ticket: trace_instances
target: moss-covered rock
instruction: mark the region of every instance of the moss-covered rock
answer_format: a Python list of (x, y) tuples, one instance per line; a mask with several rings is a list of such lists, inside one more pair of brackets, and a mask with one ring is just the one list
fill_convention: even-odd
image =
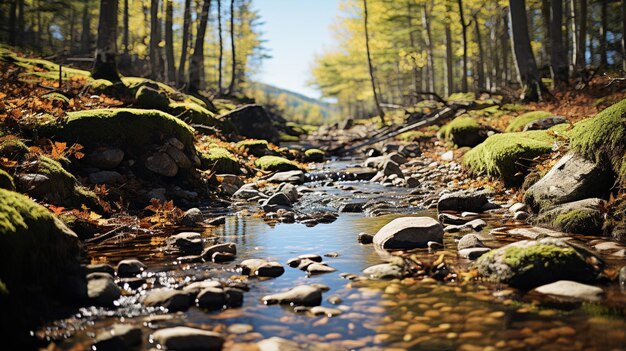
[(15, 184), (12, 176), (5, 171), (1, 169), (0, 170), (0, 188), (5, 189), (11, 190), (15, 190)]
[(464, 147), (466, 146), (473, 147), (484, 141), (487, 137), (487, 130), (479, 124), (477, 120), (469, 116), (459, 116), (441, 128), (438, 133), (439, 138), (449, 141), (459, 147)]
[(179, 92), (175, 89), (166, 84), (145, 78), (139, 77), (122, 77), (121, 79), (123, 84), (130, 90), (135, 92), (143, 86), (148, 86), (152, 88), (163, 92), (169, 95), (179, 94)]
[(165, 93), (146, 85), (142, 85), (137, 91), (135, 95), (135, 103), (137, 107), (148, 109), (155, 109), (166, 112), (169, 111), (169, 106), (171, 102), (169, 98)]
[(529, 131), (527, 132), (496, 134), (489, 137), (483, 142), (465, 154), (463, 161), (464, 165), (474, 174), (484, 174), (503, 179), (507, 184), (512, 185), (519, 184), (523, 179), (523, 175), (527, 172), (527, 168), (530, 162), (535, 158), (551, 151), (553, 144), (553, 137), (545, 131)]
[(51, 132), (57, 137), (72, 143), (78, 143), (87, 147), (110, 146), (120, 147), (126, 152), (130, 151), (135, 155), (140, 151), (145, 150), (150, 144), (161, 144), (170, 138), (174, 137), (183, 143), (188, 153), (195, 153), (193, 129), (180, 120), (166, 113), (156, 110), (149, 110), (125, 108), (119, 109), (99, 109), (68, 113), (67, 120), (55, 126)]
[(626, 98), (599, 113), (595, 117), (578, 122), (569, 133), (571, 148), (580, 154), (591, 160), (611, 166), (612, 170), (617, 176), (622, 185), (626, 185)]
[(305, 162), (323, 162), (325, 157), (325, 152), (319, 149), (309, 149), (304, 152), (304, 158)]
[(105, 92), (108, 89), (114, 85), (111, 81), (104, 79), (96, 79), (89, 82), (88, 87), (93, 91), (99, 93)]
[(257, 157), (261, 157), (267, 155), (271, 155), (273, 152), (269, 148), (269, 143), (265, 140), (261, 140), (249, 139), (241, 141), (236, 144), (236, 149), (242, 152), (245, 152), (249, 154)]
[(6, 158), (10, 160), (21, 161), (29, 152), (29, 148), (21, 140), (15, 139), (7, 139), (9, 140), (0, 141), (0, 157)]
[(530, 241), (526, 240), (513, 243), (487, 253), (480, 257), (475, 264), (480, 275), (490, 280), (501, 283), (506, 283), (516, 288), (527, 289), (561, 280), (572, 280), (582, 282), (590, 282), (596, 278), (596, 268), (587, 263), (583, 254), (565, 242), (549, 238), (536, 241)]
[(300, 169), (297, 164), (285, 158), (276, 156), (263, 156), (255, 161), (255, 166), (265, 171), (283, 171), (298, 170)]
[(226, 149), (218, 147), (212, 147), (206, 152), (201, 154), (200, 158), (201, 160), (202, 169), (212, 171), (218, 174), (239, 174), (241, 166), (233, 154), (232, 154)]
[(536, 223), (545, 226), (564, 232), (591, 235), (597, 235), (603, 233), (604, 216), (602, 209), (606, 207), (606, 203), (602, 200), (598, 198), (591, 198), (578, 201), (562, 204), (540, 213), (535, 220)]
[(52, 92), (52, 93), (45, 94), (41, 96), (42, 99), (46, 99), (55, 102), (60, 102), (64, 104), (68, 104), (71, 100), (64, 95), (56, 92)]
[(196, 124), (215, 127), (220, 127), (221, 123), (214, 115), (212, 112), (200, 105), (194, 102), (172, 102), (169, 106), (170, 113), (186, 121), (189, 121), (189, 124)]
[(280, 140), (277, 129), (273, 124), (271, 118), (265, 109), (259, 105), (244, 105), (221, 116), (221, 120), (232, 125), (238, 134), (250, 138), (267, 140), (276, 143)]
[(553, 114), (549, 112), (543, 111), (532, 111), (534, 112), (529, 112), (516, 117), (512, 119), (509, 123), (508, 127), (506, 128), (506, 132), (517, 132), (522, 131), (527, 124), (543, 119), (547, 117), (553, 116)]

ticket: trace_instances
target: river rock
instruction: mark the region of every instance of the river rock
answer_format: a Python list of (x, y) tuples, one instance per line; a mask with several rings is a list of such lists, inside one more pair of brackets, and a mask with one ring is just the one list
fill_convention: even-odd
[(145, 270), (146, 266), (140, 261), (136, 259), (126, 259), (119, 262), (117, 266), (117, 273), (118, 277), (132, 277), (136, 276), (140, 274)]
[(538, 292), (542, 294), (551, 295), (561, 297), (571, 298), (592, 301), (600, 301), (604, 293), (603, 289), (598, 287), (567, 280), (562, 280), (535, 288), (534, 291)]
[(152, 334), (151, 339), (155, 343), (168, 350), (185, 351), (217, 351), (222, 350), (224, 339), (219, 333), (181, 326), (182, 327), (176, 327), (158, 330)]
[(524, 201), (536, 212), (561, 204), (580, 200), (588, 198), (599, 197), (608, 191), (613, 183), (602, 166), (586, 159), (574, 153), (568, 153), (559, 160), (545, 176), (527, 190), (524, 197)]
[(102, 351), (114, 351), (129, 350), (142, 344), (142, 330), (140, 327), (127, 324), (115, 324), (107, 328), (107, 330), (100, 332), (96, 337), (96, 341), (92, 347), (93, 350)]
[(90, 273), (87, 278), (87, 292), (90, 302), (98, 306), (110, 307), (114, 306), (114, 302), (121, 297), (121, 290), (107, 273)]
[(161, 152), (157, 152), (147, 157), (144, 163), (145, 167), (149, 170), (157, 174), (167, 177), (174, 177), (178, 172), (179, 168), (174, 159), (171, 158), (168, 154)]
[(192, 296), (196, 296), (203, 290), (209, 288), (217, 288), (222, 289), (222, 283), (218, 281), (212, 280), (205, 280), (203, 281), (193, 282), (185, 286), (182, 290)]
[(586, 261), (581, 252), (564, 241), (552, 238), (545, 238), (536, 241), (526, 240), (512, 243), (492, 251), (480, 257), (476, 263), (479, 274), (491, 280), (503, 283), (507, 283), (513, 287), (525, 290), (560, 280), (572, 280), (582, 282), (590, 282), (595, 280), (597, 276), (597, 268)]
[(535, 223), (568, 233), (591, 234), (603, 234), (604, 214), (602, 210), (606, 205), (604, 200), (597, 198), (591, 198), (558, 205), (551, 209), (543, 211), (539, 214), (534, 222)]
[(266, 212), (274, 212), (279, 209), (291, 209), (292, 203), (288, 196), (282, 192), (278, 192), (263, 202), (262, 209)]
[(277, 130), (274, 126), (270, 117), (264, 108), (259, 105), (244, 105), (219, 117), (224, 123), (232, 125), (240, 135), (254, 139), (262, 139), (277, 144), (279, 141), (279, 134)]
[(462, 258), (470, 259), (471, 260), (475, 260), (477, 259), (484, 254), (490, 251), (491, 251), (491, 249), (486, 247), (471, 247), (473, 248), (469, 248), (458, 250), (458, 255)]
[(171, 146), (167, 146), (166, 151), (167, 155), (171, 157), (175, 162), (178, 167), (182, 169), (188, 169), (192, 167), (193, 165), (192, 161), (191, 161), (183, 151), (175, 147)]
[(88, 177), (91, 184), (113, 184), (121, 182), (123, 178), (121, 174), (115, 171), (110, 171), (105, 170), (91, 173), (90, 173)]
[(314, 306), (316, 307), (312, 307), (309, 311), (310, 313), (316, 316), (321, 316), (319, 315), (330, 317), (334, 317), (342, 314), (341, 310), (336, 308), (332, 308), (321, 306)]
[(438, 211), (443, 211), (447, 210), (454, 211), (464, 211), (481, 212), (489, 208), (488, 192), (484, 191), (474, 191), (463, 190), (443, 195), (438, 201), (437, 206)]
[(426, 247), (429, 241), (443, 242), (443, 226), (435, 220), (429, 217), (402, 217), (393, 220), (381, 228), (375, 235), (373, 239), (374, 244), (384, 249), (411, 249), (415, 248)]
[(311, 274), (320, 274), (334, 272), (336, 271), (336, 269), (325, 264), (321, 263), (312, 263), (314, 264), (310, 264), (307, 268), (307, 272)]
[(366, 268), (363, 272), (366, 276), (372, 279), (400, 279), (404, 277), (404, 269), (400, 266), (388, 263), (383, 263)]
[(96, 273), (106, 273), (110, 275), (112, 278), (115, 274), (115, 269), (109, 264), (104, 263), (102, 264), (94, 264), (86, 265), (84, 268), (85, 274)]
[(171, 236), (166, 240), (169, 246), (176, 249), (184, 254), (198, 254), (202, 252), (203, 246), (202, 238), (200, 233), (192, 232), (184, 232)]
[(264, 296), (261, 300), (266, 304), (286, 304), (306, 306), (316, 306), (320, 305), (322, 298), (322, 292), (319, 288), (308, 285), (300, 285), (286, 292)]
[(117, 148), (111, 148), (103, 147), (97, 149), (90, 153), (88, 153), (85, 159), (93, 166), (102, 169), (113, 169), (119, 166), (122, 161), (124, 157), (124, 153), (121, 149)]
[(296, 170), (292, 171), (279, 172), (271, 176), (267, 181), (274, 183), (283, 183), (285, 182), (298, 185), (303, 183), (305, 178), (304, 172), (300, 170)]
[(257, 184), (245, 184), (234, 193), (233, 196), (235, 198), (246, 199), (250, 199), (259, 196), (260, 194), (256, 185)]
[(471, 248), (482, 248), (486, 246), (484, 244), (477, 235), (473, 234), (467, 234), (462, 237), (457, 244), (457, 250), (461, 250)]
[(526, 210), (526, 206), (524, 203), (518, 202), (509, 207), (509, 209), (508, 209), (510, 213), (515, 213), (519, 211), (524, 211)]
[(197, 296), (196, 301), (196, 305), (201, 308), (212, 310), (218, 310), (223, 308), (226, 304), (226, 292), (221, 288), (213, 287), (215, 288), (206, 288), (201, 291)]
[(154, 289), (148, 292), (143, 301), (143, 305), (150, 307), (162, 307), (167, 309), (170, 313), (182, 311), (186, 311), (192, 304), (192, 296), (187, 292), (179, 290), (161, 288), (163, 289)]
[(182, 219), (182, 223), (187, 226), (195, 226), (203, 220), (203, 215), (200, 209), (196, 208), (191, 208), (185, 212)]
[(288, 198), (291, 203), (295, 203), (298, 199), (299, 195), (297, 189), (293, 184), (287, 183), (283, 183), (278, 187), (278, 192), (285, 194)]
[(239, 176), (232, 174), (217, 174), (216, 178), (220, 184), (220, 188), (222, 192), (229, 196), (233, 196), (244, 184), (243, 180)]
[(456, 225), (463, 225), (468, 222), (468, 220), (464, 218), (454, 215), (446, 213), (441, 213), (438, 215), (438, 219), (441, 223), (445, 224)]
[(372, 244), (374, 236), (372, 234), (364, 233), (359, 233), (357, 238), (360, 244)]
[(242, 274), (253, 276), (266, 277), (278, 277), (284, 273), (284, 267), (280, 263), (261, 259), (249, 259), (241, 262), (240, 265), (242, 268)]
[(393, 161), (388, 159), (389, 160), (384, 161), (381, 167), (381, 171), (384, 176), (388, 176), (395, 175), (399, 177), (400, 178), (404, 178), (404, 176), (399, 166), (396, 162)]
[(300, 347), (298, 343), (278, 337), (270, 337), (272, 338), (265, 339), (258, 342), (256, 346), (257, 346), (259, 351), (303, 351), (303, 348)]
[(237, 252), (236, 245), (233, 243), (221, 243), (223, 244), (218, 244), (210, 246), (204, 249), (200, 256), (206, 261), (211, 261), (214, 253), (219, 252), (228, 253), (236, 256)]

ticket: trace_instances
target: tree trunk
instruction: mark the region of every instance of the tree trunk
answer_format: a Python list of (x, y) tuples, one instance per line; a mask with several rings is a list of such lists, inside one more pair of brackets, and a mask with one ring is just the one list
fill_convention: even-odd
[(446, 88), (445, 95), (448, 96), (455, 91), (453, 71), (453, 55), (452, 38), (450, 25), (449, 20), (445, 20), (444, 28), (445, 34), (446, 55), (445, 64), (446, 68), (445, 72), (446, 80)]
[(468, 47), (467, 38), (467, 30), (468, 24), (466, 24), (464, 17), (463, 4), (463, 0), (457, 0), (462, 30), (462, 44), (463, 48), (462, 65), (462, 92), (468, 92), (468, 64), (467, 45)]
[(113, 82), (120, 82), (120, 77), (117, 68), (116, 59), (117, 51), (116, 42), (117, 38), (118, 6), (118, 0), (101, 0), (100, 5), (97, 40), (95, 55), (95, 62), (92, 74), (93, 79), (106, 79)]
[(541, 94), (546, 90), (542, 82), (532, 50), (531, 46), (526, 13), (525, 0), (509, 0), (510, 19), (512, 30), (512, 44), (515, 57), (518, 74), (523, 86), (523, 90), (521, 98), (523, 102), (532, 102), (541, 100)]
[(201, 72), (203, 72), (204, 60), (204, 41), (207, 25), (211, 0), (204, 0), (203, 4), (196, 36), (196, 40), (193, 53), (191, 56), (189, 68), (189, 77), (188, 81), (189, 83), (188, 89), (190, 93), (197, 94), (202, 87), (201, 86), (202, 81)]
[(502, 85), (507, 85), (510, 79), (509, 56), (510, 51), (508, 43), (510, 43), (509, 33), (508, 18), (509, 17), (506, 8), (501, 18), (502, 22), (501, 38), (500, 43), (502, 65), (501, 74), (502, 72), (501, 80)]
[(560, 88), (568, 83), (568, 71), (567, 56), (565, 51), (563, 48), (562, 23), (563, 11), (563, 0), (550, 0), (550, 27), (551, 56), (550, 60), (551, 64), (551, 71), (553, 79), (553, 84), (555, 88)]
[(477, 85), (478, 91), (485, 90), (486, 84), (484, 63), (486, 60), (481, 36), (480, 27), (478, 20), (478, 15), (476, 12), (473, 16), (474, 24), (475, 31), (476, 41), (478, 45), (478, 60), (476, 63), (476, 68), (478, 78), (477, 81)]
[(435, 83), (435, 75), (434, 58), (433, 51), (432, 36), (430, 22), (428, 16), (428, 11), (426, 2), (422, 8), (422, 21), (424, 28), (424, 38), (427, 54), (427, 68), (428, 90), (430, 92), (436, 92)]
[[(541, 17), (543, 24), (545, 36), (544, 34), (544, 40), (542, 41), (544, 44), (544, 48), (542, 58), (546, 58), (551, 52), (551, 44), (552, 46), (551, 40), (552, 36), (551, 35), (551, 4), (552, 0), (541, 0), (541, 9), (542, 15)], [(542, 63), (546, 61), (541, 60)]]
[(127, 55), (129, 54), (129, 0), (124, 0), (123, 19), (123, 38), (124, 54)]
[(159, 10), (159, 0), (151, 0), (150, 5), (150, 33), (149, 52), (150, 58), (151, 78), (155, 80), (161, 80), (163, 70), (161, 64), (162, 60), (160, 54), (159, 44), (161, 40), (160, 36), (160, 32), (158, 16)]
[(17, 0), (18, 2), (18, 14), (17, 18), (16, 43), (18, 45), (24, 45), (25, 43), (23, 42), (24, 38), (25, 30), (25, 1), (23, 0)]
[(368, 21), (368, 17), (367, 0), (363, 0), (364, 12), (364, 23), (365, 37), (367, 58), (370, 78), (374, 97), (375, 104), (380, 118), (383, 125), (385, 124), (384, 113), (380, 105), (376, 85), (374, 73), (374, 69), (372, 64), (369, 40)]
[(89, 5), (90, 0), (84, 0), (82, 19), (82, 28), (80, 44), (80, 52), (84, 54), (89, 52), (91, 43), (90, 23), (91, 17), (89, 11)]
[(185, 71), (187, 56), (187, 51), (189, 47), (190, 36), (191, 14), (191, 0), (185, 0), (184, 13), (183, 27), (182, 32), (182, 37), (181, 52), (178, 70), (177, 79), (177, 86), (180, 87), (185, 83)]
[(608, 65), (607, 53), (608, 49), (607, 44), (608, 20), (608, 15), (607, 11), (608, 5), (608, 0), (600, 0), (601, 8), (601, 16), (600, 39), (600, 48), (599, 46), (601, 63), (606, 69)]
[(578, 22), (579, 24), (578, 37), (577, 44), (578, 42), (578, 47), (576, 59), (576, 66), (579, 70), (586, 66), (586, 47), (587, 25), (587, 15), (588, 11), (587, 4), (587, 0), (579, 0), (580, 6)]
[(622, 0), (621, 8), (622, 12), (622, 42), (621, 40), (622, 48), (622, 68), (625, 72), (626, 70), (626, 0)]
[[(408, 23), (407, 23), (409, 30), (408, 35), (409, 33), (409, 41), (411, 50), (415, 50), (416, 48), (414, 34), (413, 30), (412, 3), (410, 0), (407, 4), (407, 19)], [(420, 90), (419, 74), (416, 63), (413, 61), (412, 70), (412, 76), (414, 91), (416, 95), (414, 98), (417, 98), (417, 92)], [(411, 100), (414, 101), (416, 100)]]
[(218, 62), (218, 84), (217, 89), (218, 95), (221, 95), (222, 91), (223, 78), (222, 74), (223, 68), (223, 42), (222, 27), (221, 4), (221, 0), (217, 0), (217, 6), (218, 28), (219, 45)]
[(165, 33), (165, 38), (166, 60), (167, 67), (166, 74), (167, 72), (166, 82), (175, 82), (176, 78), (176, 71), (174, 55), (173, 40), (173, 0), (166, 0)]
[(498, 17), (496, 17), (494, 26), (492, 26), (490, 32), (489, 49), (492, 68), (490, 71), (490, 80), (489, 84), (491, 91), (497, 90), (498, 85), (502, 83), (499, 81), (501, 74), (501, 70), (498, 52), (496, 48), (502, 43), (498, 43), (498, 32), (500, 29), (501, 23), (501, 19)]
[(580, 50), (579, 46), (578, 37), (578, 33), (579, 27), (577, 23), (578, 15), (576, 9), (576, 0), (569, 0), (570, 21), (571, 43), (572, 47), (571, 56), (571, 70), (574, 71), (575, 69), (578, 52)]
[(237, 63), (236, 58), (236, 51), (235, 32), (234, 25), (235, 19), (235, 15), (234, 4), (235, 0), (231, 0), (230, 5), (230, 30), (231, 52), (231, 80), (228, 89), (228, 94), (231, 95), (233, 94), (235, 89), (236, 71), (236, 67)]
[(70, 9), (70, 14), (69, 35), (69, 52), (72, 53), (74, 52), (75, 36), (75, 25), (76, 17), (75, 10), (73, 6), (71, 6)]

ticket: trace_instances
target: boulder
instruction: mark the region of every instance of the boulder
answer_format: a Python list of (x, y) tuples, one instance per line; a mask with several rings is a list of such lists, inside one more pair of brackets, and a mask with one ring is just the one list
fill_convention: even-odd
[(309, 149), (305, 151), (304, 156), (304, 161), (307, 162), (323, 162), (325, 157), (325, 152), (321, 150), (317, 149)]
[(179, 169), (174, 159), (171, 158), (168, 154), (161, 152), (157, 152), (147, 157), (143, 165), (149, 170), (157, 174), (167, 177), (173, 177), (177, 175)]
[(591, 198), (558, 205), (551, 209), (541, 212), (534, 221), (534, 223), (550, 227), (556, 230), (568, 233), (589, 234), (602, 234), (603, 230), (604, 216), (602, 209), (606, 207), (606, 202), (598, 198)]
[(300, 285), (286, 292), (264, 296), (261, 300), (266, 304), (289, 304), (299, 306), (319, 306), (322, 300), (322, 292), (319, 288), (308, 285)]
[(126, 259), (119, 262), (117, 266), (117, 275), (120, 277), (134, 277), (140, 274), (145, 270), (146, 266), (140, 261), (136, 259)]
[(476, 119), (467, 115), (463, 115), (456, 118), (449, 123), (442, 127), (438, 133), (438, 137), (451, 142), (459, 147), (473, 147), (484, 141), (487, 137), (487, 129), (480, 125)]
[(242, 269), (242, 274), (251, 276), (268, 277), (278, 277), (284, 273), (284, 267), (277, 262), (260, 259), (249, 259), (241, 262), (240, 265)]
[(254, 165), (264, 171), (279, 171), (277, 172), (289, 171), (300, 170), (299, 166), (294, 162), (282, 157), (276, 156), (263, 156), (263, 157), (256, 159)]
[(282, 183), (286, 182), (294, 184), (302, 184), (304, 181), (304, 172), (300, 170), (296, 170), (292, 171), (278, 172), (268, 179), (269, 182), (276, 183)]
[(185, 212), (182, 219), (182, 223), (187, 226), (195, 226), (203, 220), (203, 215), (200, 209), (196, 208), (191, 208)]
[(227, 253), (234, 255), (238, 254), (237, 253), (236, 244), (232, 243), (224, 243), (220, 244), (216, 244), (209, 247), (205, 248), (201, 254), (201, 257), (206, 261), (211, 261), (214, 253), (218, 252)]
[(210, 170), (219, 173), (227, 173), (236, 175), (241, 173), (241, 166), (235, 156), (226, 149), (219, 147), (212, 147), (200, 155), (201, 168), (205, 170)]
[(153, 342), (168, 350), (185, 351), (218, 351), (222, 350), (224, 339), (219, 333), (181, 326), (158, 330), (152, 334), (151, 339)]
[(279, 134), (274, 126), (270, 117), (263, 107), (259, 105), (244, 105), (223, 115), (219, 119), (232, 125), (240, 135), (250, 138), (266, 140), (276, 144), (279, 142)]
[(607, 192), (613, 183), (600, 164), (588, 160), (574, 153), (568, 153), (557, 162), (548, 173), (526, 191), (524, 198), (525, 203), (536, 212), (550, 208), (563, 203), (572, 202), (584, 199), (601, 196)]
[(145, 109), (154, 109), (167, 112), (169, 109), (170, 100), (168, 96), (163, 92), (159, 90), (147, 85), (142, 85), (137, 91), (135, 97), (135, 104), (139, 107)]
[(567, 119), (561, 116), (554, 116), (550, 117), (542, 118), (538, 120), (528, 123), (524, 126), (523, 131), (532, 130), (545, 130), (555, 126), (559, 124), (567, 123)]
[(384, 226), (374, 235), (373, 242), (376, 245), (384, 249), (405, 249), (422, 248), (427, 247), (427, 243), (431, 241), (443, 243), (443, 226), (437, 221), (429, 217), (403, 217), (395, 219)]
[(223, 308), (226, 304), (226, 295), (225, 291), (221, 288), (214, 287), (216, 288), (206, 288), (201, 291), (197, 296), (196, 301), (196, 305), (201, 308), (212, 310), (218, 310)]
[(489, 193), (486, 191), (474, 191), (462, 190), (456, 192), (445, 194), (439, 198), (437, 205), (438, 211), (444, 211), (448, 210), (453, 211), (470, 211), (481, 212), (486, 209), (489, 203), (488, 197)]
[(235, 146), (239, 151), (247, 153), (256, 157), (260, 157), (274, 154), (274, 152), (269, 149), (269, 143), (265, 140), (245, 140), (238, 142)]

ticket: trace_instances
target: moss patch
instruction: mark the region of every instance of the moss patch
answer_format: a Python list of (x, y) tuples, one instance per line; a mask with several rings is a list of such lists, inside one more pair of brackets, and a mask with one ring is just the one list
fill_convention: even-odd
[(0, 188), (11, 190), (15, 190), (15, 184), (11, 175), (4, 171), (4, 170), (0, 169)]
[(486, 131), (481, 126), (476, 119), (469, 116), (459, 116), (444, 126), (439, 130), (438, 135), (440, 138), (451, 142), (460, 147), (468, 146), (472, 147), (478, 145), (487, 138)]
[(63, 103), (66, 104), (70, 102), (69, 98), (68, 98), (64, 95), (59, 93), (53, 92), (54, 93), (50, 93), (42, 95), (41, 98), (49, 100), (55, 102), (53, 101), (58, 101)]
[(588, 159), (603, 163), (608, 163), (618, 177), (621, 184), (626, 186), (626, 98), (599, 113), (595, 117), (578, 122), (569, 133), (570, 137), (571, 148)]
[(285, 158), (276, 156), (263, 156), (255, 161), (255, 166), (265, 171), (283, 171), (298, 170), (300, 169), (297, 164)]
[(21, 140), (15, 139), (10, 139), (8, 140), (0, 141), (0, 157), (7, 158), (11, 160), (22, 160), (27, 153), (29, 153), (29, 148)]
[(569, 233), (592, 234), (599, 234), (603, 225), (603, 218), (601, 213), (597, 210), (585, 209), (579, 209), (558, 215), (553, 222), (554, 227), (565, 232)]
[(297, 142), (301, 139), (297, 136), (289, 135), (289, 134), (282, 132), (280, 132), (279, 135), (279, 140), (282, 142)]
[(170, 112), (174, 115), (184, 120), (188, 120), (192, 124), (198, 124), (200, 125), (217, 127), (220, 126), (220, 121), (216, 118), (212, 112), (200, 105), (194, 102), (172, 102), (169, 106)]
[(516, 184), (521, 182), (531, 160), (541, 155), (548, 153), (552, 150), (552, 139), (554, 138), (545, 131), (527, 131), (529, 132), (509, 133), (492, 135), (482, 143), (465, 154), (463, 161), (472, 173), (477, 174), (484, 174), (502, 179), (508, 184)]
[(169, 110), (170, 101), (169, 97), (165, 93), (145, 85), (140, 87), (137, 91), (135, 96), (136, 104), (139, 107), (149, 109), (155, 109), (166, 112)]
[(324, 151), (317, 149), (309, 149), (304, 152), (304, 158), (305, 162), (323, 162), (325, 157), (325, 155)]
[(258, 157), (261, 157), (266, 155), (271, 154), (271, 150), (269, 148), (269, 143), (265, 140), (248, 139), (241, 141), (236, 144), (236, 149)]
[(553, 116), (554, 114), (544, 111), (532, 111), (534, 112), (529, 112), (521, 115), (511, 120), (507, 128), (506, 127), (506, 132), (517, 132), (522, 131), (525, 126), (529, 123), (534, 122), (540, 120), (544, 118)]
[(212, 171), (219, 174), (238, 174), (241, 172), (239, 163), (235, 157), (226, 149), (218, 147), (211, 147), (206, 153), (202, 153), (200, 157), (202, 166), (203, 169)]

